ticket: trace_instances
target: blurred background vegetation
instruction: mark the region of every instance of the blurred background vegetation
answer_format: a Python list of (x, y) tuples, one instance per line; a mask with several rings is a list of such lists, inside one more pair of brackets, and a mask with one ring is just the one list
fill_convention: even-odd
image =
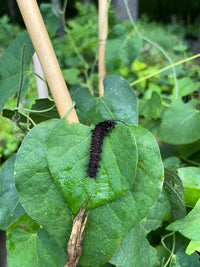
[[(97, 80), (97, 63), (96, 65), (98, 24), (97, 11), (97, 1), (87, 0), (77, 1), (71, 0), (67, 0), (67, 7), (65, 15), (66, 25), (62, 25), (60, 18), (56, 10), (57, 5), (62, 6), (64, 1), (49, 0), (38, 0), (39, 4), (57, 56), (67, 84), (73, 93), (73, 85), (77, 83), (88, 86), (87, 76), (90, 75), (90, 81), (95, 87)], [(137, 28), (141, 34), (159, 45), (164, 49), (174, 62), (188, 57), (194, 54), (200, 53), (200, 1), (194, 0), (182, 0), (178, 1), (170, 0), (128, 0), (133, 19), (136, 21)], [(136, 80), (164, 67), (167, 63), (165, 58), (160, 51), (148, 43), (144, 43), (139, 57), (134, 62), (111, 73), (122, 75), (125, 78), (130, 82)], [(0, 56), (13, 40), (25, 30), (23, 22), (15, 0), (0, 0)], [(19, 146), (20, 142), (14, 135), (14, 124), (8, 119), (2, 116), (0, 116), (0, 165), (8, 158), (16, 152)], [(170, 71), (161, 76), (151, 79), (151, 82), (145, 81), (135, 86), (138, 97), (145, 96), (149, 97), (151, 92), (156, 90), (168, 95), (172, 93), (173, 87), (172, 82), (173, 78)], [(123, 26), (128, 36), (137, 36), (137, 35), (127, 16), (122, 0), (112, 0), (113, 5), (109, 15), (109, 31), (120, 22)], [(181, 65), (176, 68), (179, 78), (190, 77), (195, 81), (199, 81), (200, 77), (200, 73), (197, 61), (191, 61), (183, 66)], [(37, 98), (36, 86), (34, 77), (31, 77), (30, 88), (26, 96), (21, 105), (26, 108), (31, 108)], [(14, 108), (16, 104), (16, 95), (8, 101), (6, 107)], [(77, 54), (76, 48), (87, 63), (81, 62), (80, 58)], [(64, 26), (67, 26), (67, 32), (64, 32)], [(87, 6), (83, 5), (87, 1)]]

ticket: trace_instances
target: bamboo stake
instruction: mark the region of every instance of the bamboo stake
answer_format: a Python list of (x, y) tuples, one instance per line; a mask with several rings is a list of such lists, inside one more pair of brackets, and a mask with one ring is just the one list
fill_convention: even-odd
[[(64, 117), (69, 109), (73, 106), (72, 101), (63, 77), (56, 57), (44, 23), (38, 6), (36, 0), (16, 0), (28, 31), (34, 47), (39, 59), (46, 78), (53, 97), (59, 113), (60, 117)], [(70, 122), (79, 122), (75, 109), (71, 109), (73, 110), (68, 114), (67, 119)]]
[(98, 65), (99, 77), (99, 95), (100, 97), (103, 96), (104, 92), (103, 84), (103, 80), (106, 75), (105, 58), (105, 48), (107, 36), (108, 28), (108, 17), (107, 13), (108, 5), (108, 0), (98, 0), (99, 19), (99, 34), (98, 32), (99, 40), (99, 61)]

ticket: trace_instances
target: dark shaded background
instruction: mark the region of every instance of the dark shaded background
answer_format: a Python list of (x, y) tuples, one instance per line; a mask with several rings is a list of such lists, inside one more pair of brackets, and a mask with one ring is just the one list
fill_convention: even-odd
[[(172, 20), (174, 15), (179, 20), (183, 20), (186, 24), (191, 23), (200, 22), (200, 1), (198, 0), (151, 0), (152, 1), (146, 0), (138, 0), (139, 8), (139, 17), (145, 13), (150, 19), (155, 20), (161, 22), (168, 23)], [(18, 8), (15, 0), (0, 0), (0, 17), (6, 14), (12, 18), (12, 22), (16, 22), (22, 24), (23, 22)], [(66, 19), (76, 15), (75, 2), (79, 1), (80, 2), (91, 2), (97, 4), (97, 0), (68, 0), (68, 6), (66, 14)], [(52, 1), (48, 0), (37, 0), (38, 4), (46, 2), (48, 3)], [(113, 3), (118, 1), (116, 0), (112, 0)], [(62, 4), (64, 0), (60, 0)], [(122, 1), (124, 0), (119, 0)]]

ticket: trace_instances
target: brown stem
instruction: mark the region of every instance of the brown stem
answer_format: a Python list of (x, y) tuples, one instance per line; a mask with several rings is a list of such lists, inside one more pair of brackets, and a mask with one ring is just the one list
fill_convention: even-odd
[(84, 204), (80, 209), (78, 213), (73, 222), (72, 232), (71, 233), (68, 243), (68, 247), (67, 249), (68, 253), (68, 257), (64, 267), (76, 267), (80, 258), (82, 250), (82, 242), (85, 228), (88, 218), (89, 214), (89, 210), (87, 213), (83, 222), (83, 217), (85, 213), (86, 207), (86, 205), (91, 196), (92, 192), (89, 197), (87, 199)]

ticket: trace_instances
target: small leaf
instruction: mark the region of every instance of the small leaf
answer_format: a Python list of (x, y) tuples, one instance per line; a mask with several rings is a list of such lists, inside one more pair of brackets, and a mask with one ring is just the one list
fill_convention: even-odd
[(146, 238), (145, 232), (141, 226), (140, 225), (136, 225), (124, 239), (121, 243), (118, 249), (115, 254), (109, 262), (115, 265), (122, 267), (131, 267), (135, 266), (140, 267), (146, 266), (150, 267), (154, 267), (158, 265), (158, 259), (156, 253), (156, 249), (150, 246), (150, 245)]
[(176, 221), (169, 225), (166, 229), (170, 231), (179, 231), (181, 234), (189, 239), (199, 241), (200, 239), (200, 201), (199, 199), (192, 211), (188, 213), (188, 215), (184, 218)]
[(200, 252), (200, 240), (196, 241), (197, 240), (191, 240), (188, 246), (187, 247), (186, 252), (189, 256), (190, 255), (196, 251)]
[(83, 79), (81, 77), (77, 77), (80, 75), (80, 70), (76, 68), (69, 68), (71, 69), (66, 69), (62, 70), (62, 73), (66, 82), (70, 84), (75, 84), (83, 82)]
[[(38, 124), (39, 123), (47, 120), (56, 118), (60, 118), (60, 117), (58, 113), (57, 109), (54, 102), (53, 102), (48, 99), (37, 99), (33, 105), (32, 105), (31, 109), (35, 111), (36, 110), (39, 112), (30, 112), (29, 115), (33, 120), (34, 122)], [(50, 109), (50, 110), (46, 112), (42, 112), (43, 110), (47, 110), (45, 109)], [(55, 106), (54, 107), (54, 108), (51, 107)]]
[(151, 98), (145, 101), (141, 104), (140, 111), (139, 110), (140, 115), (142, 115), (148, 120), (153, 119), (157, 119), (159, 117), (161, 110), (162, 102), (160, 94), (154, 91), (151, 96)]
[(113, 71), (126, 66), (130, 64), (136, 59), (139, 54), (142, 47), (142, 39), (138, 37), (131, 37), (133, 38), (126, 37), (124, 27), (121, 25), (116, 25), (108, 36), (108, 38), (106, 42), (106, 50), (105, 55), (106, 69), (109, 71)]
[(178, 219), (182, 218), (186, 215), (186, 211), (184, 197), (183, 188), (182, 183), (178, 175), (174, 171), (167, 169), (165, 169), (165, 174), (164, 187), (167, 192), (171, 203), (172, 209), (172, 215), (174, 219)]
[(171, 104), (169, 108), (165, 111), (163, 115), (161, 124), (159, 125), (158, 132), (158, 137), (161, 141), (172, 144), (186, 144), (191, 143), (197, 141), (200, 137), (200, 111), (195, 108), (198, 102), (197, 100), (192, 100), (186, 104), (181, 101), (182, 100), (177, 100)]
[(200, 198), (200, 169), (196, 167), (183, 167), (185, 168), (180, 168), (178, 169), (178, 173), (182, 181), (184, 190), (184, 194), (186, 203), (186, 205), (193, 207), (194, 207), (196, 203)]
[[(179, 89), (178, 93), (178, 97), (180, 98), (189, 94), (193, 92), (199, 88), (200, 86), (200, 82), (196, 82), (196, 84), (191, 78), (187, 77), (185, 77), (178, 80), (178, 89)], [(175, 94), (175, 88), (174, 90), (174, 96)]]
[(167, 169), (169, 169), (173, 171), (176, 171), (177, 168), (180, 167), (181, 161), (178, 157), (172, 156), (170, 157), (168, 157), (163, 160), (164, 167)]
[(40, 6), (40, 8), (45, 25), (47, 28), (49, 34), (52, 35), (52, 36), (56, 34), (58, 30), (60, 25), (57, 8), (59, 8), (54, 4), (46, 3), (42, 3)]
[(26, 232), (21, 229), (17, 229), (8, 234), (6, 248), (7, 246), (8, 265), (18, 267), (24, 266), (31, 267), (48, 267), (50, 266), (55, 267), (60, 266), (64, 266), (66, 256), (65, 255), (65, 251), (61, 249), (61, 248), (45, 230), (41, 230), (34, 234)]
[(27, 32), (25, 32), (15, 39), (15, 41), (7, 48), (3, 54), (0, 59), (0, 67), (1, 71), (0, 76), (0, 96), (1, 94), (0, 103), (0, 113), (7, 101), (13, 94), (19, 90), (19, 86), (21, 77), (21, 59), (22, 47), (25, 43), (26, 45), (24, 63), (24, 78), (21, 97), (22, 98), (25, 94), (28, 88), (29, 82), (29, 71), (28, 67), (30, 64), (34, 51), (30, 38)]
[(0, 229), (5, 229), (14, 222), (23, 214), (25, 213), (25, 212), (19, 201), (17, 193), (14, 182), (14, 168), (15, 160), (16, 156), (13, 156), (7, 160), (2, 166), (0, 173)]
[(128, 83), (128, 82), (121, 77), (115, 75), (111, 75), (106, 77), (103, 81), (104, 87), (104, 95), (99, 98), (94, 96), (90, 94), (87, 88), (82, 87), (76, 90), (74, 94), (74, 100), (78, 109), (91, 123), (96, 124), (102, 121), (110, 119), (118, 119), (130, 125), (138, 125), (137, 97), (132, 87)]

